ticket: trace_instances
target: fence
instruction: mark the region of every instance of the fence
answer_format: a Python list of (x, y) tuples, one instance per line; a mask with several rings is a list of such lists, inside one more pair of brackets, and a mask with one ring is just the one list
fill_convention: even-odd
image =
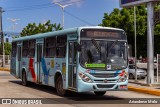
[[(9, 55), (5, 55), (5, 64), (9, 65), (10, 63), (11, 56)], [(4, 55), (0, 55), (0, 66), (2, 64), (3, 56)]]

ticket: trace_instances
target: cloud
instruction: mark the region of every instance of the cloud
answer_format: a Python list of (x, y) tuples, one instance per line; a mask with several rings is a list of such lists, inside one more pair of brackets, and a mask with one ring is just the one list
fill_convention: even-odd
[(80, 7), (82, 5), (83, 1), (84, 0), (53, 0), (53, 2), (57, 2), (63, 5), (68, 4), (77, 5), (75, 6)]

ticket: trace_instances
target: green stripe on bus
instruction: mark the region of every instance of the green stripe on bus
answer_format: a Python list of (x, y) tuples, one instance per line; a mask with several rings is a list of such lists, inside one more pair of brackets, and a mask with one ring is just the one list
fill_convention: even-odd
[(86, 67), (105, 67), (105, 64), (85, 64)]

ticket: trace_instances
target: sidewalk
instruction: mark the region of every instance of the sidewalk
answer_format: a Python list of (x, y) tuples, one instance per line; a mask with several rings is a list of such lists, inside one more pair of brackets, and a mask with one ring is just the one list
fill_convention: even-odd
[[(149, 94), (153, 95), (160, 96), (160, 81), (159, 84), (154, 84), (150, 86), (146, 84), (145, 83), (144, 81), (146, 80), (142, 81), (135, 82), (135, 80), (129, 80), (128, 90), (142, 93)], [(7, 65), (4, 67), (0, 67), (0, 70), (3, 71), (10, 71), (10, 67), (11, 66)]]
[(128, 90), (142, 93), (149, 94), (153, 95), (160, 96), (160, 83), (149, 85), (148, 86), (145, 82), (144, 84), (144, 80), (143, 82), (140, 81), (136, 82), (133, 80), (129, 80)]
[(10, 65), (5, 65), (5, 67), (1, 67), (0, 65), (0, 71), (10, 71)]

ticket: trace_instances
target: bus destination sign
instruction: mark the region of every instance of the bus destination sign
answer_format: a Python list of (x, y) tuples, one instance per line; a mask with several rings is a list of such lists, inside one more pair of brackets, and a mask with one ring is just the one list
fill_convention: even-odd
[(123, 7), (131, 7), (135, 5), (139, 5), (144, 4), (148, 2), (153, 2), (160, 1), (160, 0), (120, 0), (120, 6)]
[(104, 30), (93, 29), (95, 30), (91, 29), (83, 29), (81, 32), (81, 37), (84, 38), (88, 38), (103, 39), (115, 39), (126, 40), (126, 36), (124, 32), (125, 31), (111, 30), (106, 30), (102, 29)]

